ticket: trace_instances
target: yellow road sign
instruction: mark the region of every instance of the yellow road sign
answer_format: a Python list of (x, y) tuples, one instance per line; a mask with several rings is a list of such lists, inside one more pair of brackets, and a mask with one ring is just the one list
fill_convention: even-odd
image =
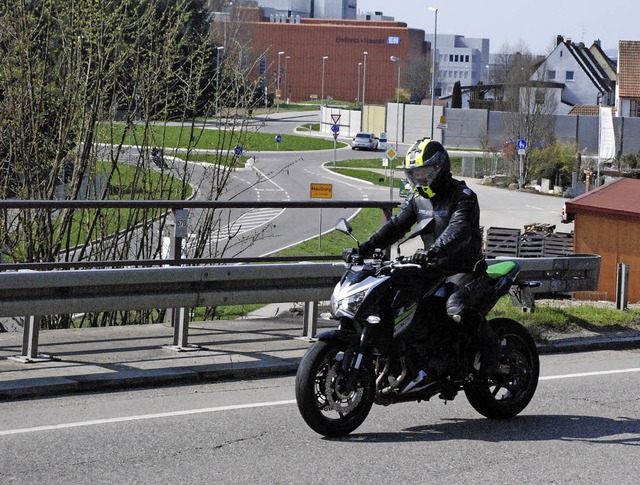
[(332, 199), (332, 184), (324, 183), (310, 183), (310, 198), (317, 198)]
[(397, 153), (394, 148), (390, 147), (389, 147), (385, 153), (388, 159), (391, 160), (395, 159)]

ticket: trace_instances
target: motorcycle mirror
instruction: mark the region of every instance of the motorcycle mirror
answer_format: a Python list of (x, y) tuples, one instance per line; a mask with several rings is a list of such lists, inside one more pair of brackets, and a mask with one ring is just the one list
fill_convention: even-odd
[(335, 227), (336, 230), (345, 234), (351, 237), (359, 245), (358, 239), (354, 237), (352, 233), (352, 227), (348, 221), (344, 218), (340, 218), (337, 223)]
[(407, 241), (419, 235), (427, 232), (431, 230), (433, 225), (435, 222), (435, 218), (429, 218), (419, 221), (418, 223), (411, 231), (407, 237), (398, 242), (397, 249), (398, 255), (402, 255), (401, 254), (400, 246)]

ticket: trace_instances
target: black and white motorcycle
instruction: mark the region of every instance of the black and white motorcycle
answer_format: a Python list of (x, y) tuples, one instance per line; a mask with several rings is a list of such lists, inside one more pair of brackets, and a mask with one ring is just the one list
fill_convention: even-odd
[[(398, 294), (391, 305), (395, 321), (386, 323), (380, 318), (379, 297), (389, 287), (392, 272), (405, 271), (407, 279), (421, 277), (411, 259), (401, 256), (398, 248), (398, 257), (392, 261), (385, 260), (380, 253), (375, 254), (372, 261), (365, 262), (359, 257), (353, 258), (331, 296), (331, 313), (323, 316), (337, 321), (339, 328), (321, 333), (303, 357), (296, 376), (296, 400), (303, 419), (317, 433), (327, 436), (341, 436), (349, 434), (361, 425), (368, 415), (373, 404), (388, 405), (402, 402), (427, 400), (436, 395), (445, 400), (452, 400), (462, 390), (474, 409), (487, 418), (509, 418), (518, 414), (528, 405), (536, 390), (539, 374), (539, 359), (535, 342), (527, 330), (516, 321), (506, 318), (486, 319), (487, 314), (500, 298), (516, 283), (519, 267), (515, 261), (504, 260), (490, 265), (474, 291), (482, 292), (479, 305), (474, 309), (484, 325), (489, 325), (493, 336), (494, 354), (498, 360), (489, 374), (480, 364), (482, 349), (477, 337), (478, 329), (453, 320), (444, 313), (435, 318), (447, 319), (440, 328), (447, 328), (446, 334), (420, 342), (406, 342), (400, 356), (389, 357), (389, 353), (381, 350), (388, 348), (388, 343), (381, 340), (382, 335), (398, 335), (400, 329), (416, 318), (426, 317), (417, 312), (419, 300), (436, 294), (444, 285), (446, 277), (434, 277), (432, 285), (421, 298)], [(341, 218), (336, 229), (349, 235), (357, 242), (347, 221)], [(424, 223), (412, 231), (403, 242), (421, 233), (426, 228)], [(394, 329), (379, 329), (384, 324), (394, 325)]]

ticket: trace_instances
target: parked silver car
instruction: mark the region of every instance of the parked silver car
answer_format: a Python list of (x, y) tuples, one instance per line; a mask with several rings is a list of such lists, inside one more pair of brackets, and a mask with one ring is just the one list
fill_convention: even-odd
[(366, 132), (357, 133), (353, 139), (352, 148), (354, 151), (356, 148), (363, 149), (376, 150), (378, 147), (378, 138), (372, 133)]

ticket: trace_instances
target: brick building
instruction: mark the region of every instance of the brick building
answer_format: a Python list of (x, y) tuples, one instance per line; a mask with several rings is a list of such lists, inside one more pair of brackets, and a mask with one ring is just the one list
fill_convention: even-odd
[[(361, 101), (364, 93), (366, 103), (378, 103), (395, 99), (398, 80), (397, 64), (390, 60), (391, 56), (400, 57), (400, 89), (408, 88), (406, 75), (410, 65), (415, 66), (430, 60), (430, 49), (423, 30), (411, 29), (404, 23), (392, 21), (380, 21), (298, 18), (289, 18), (284, 22), (276, 22), (265, 16), (263, 9), (254, 8), (242, 16), (242, 25), (246, 32), (252, 55), (260, 59), (256, 67), (255, 76), (265, 76), (271, 93), (277, 85), (277, 72), (280, 65), (280, 86), (281, 98), (296, 101), (321, 100), (322, 96), (348, 102)], [(426, 83), (429, 77), (428, 73), (424, 77)]]

